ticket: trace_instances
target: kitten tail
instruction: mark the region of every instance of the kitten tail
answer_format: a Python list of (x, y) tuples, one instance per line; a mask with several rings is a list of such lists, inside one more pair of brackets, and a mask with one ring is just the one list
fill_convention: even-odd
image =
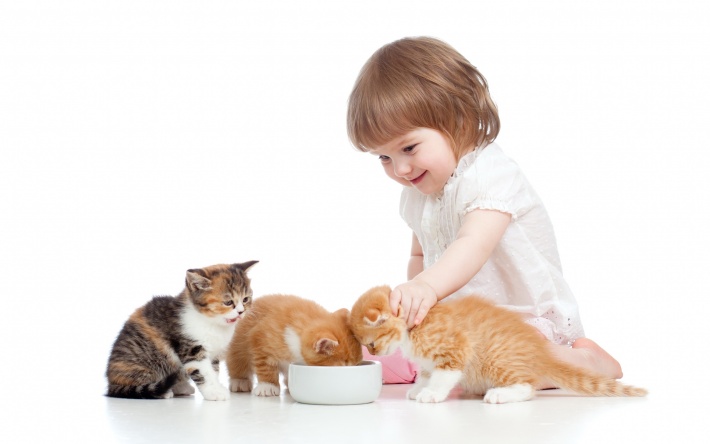
[(631, 386), (623, 384), (612, 378), (591, 374), (571, 365), (557, 361), (553, 361), (549, 365), (546, 375), (549, 380), (560, 387), (585, 395), (596, 396), (641, 397), (649, 394), (646, 389)]
[(119, 398), (140, 399), (161, 399), (175, 384), (178, 379), (178, 373), (177, 372), (168, 376), (160, 382), (142, 385), (140, 386), (128, 386), (110, 383), (108, 387), (107, 396)]

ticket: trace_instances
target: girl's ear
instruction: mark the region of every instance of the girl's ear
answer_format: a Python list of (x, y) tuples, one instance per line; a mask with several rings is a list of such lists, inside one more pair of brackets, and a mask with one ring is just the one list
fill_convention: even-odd
[(363, 319), (365, 324), (371, 327), (377, 327), (381, 325), (389, 319), (389, 315), (378, 310), (373, 308), (367, 310)]

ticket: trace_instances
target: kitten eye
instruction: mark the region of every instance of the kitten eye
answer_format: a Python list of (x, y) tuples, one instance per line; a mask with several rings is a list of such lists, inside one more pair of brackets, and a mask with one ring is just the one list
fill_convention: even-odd
[(225, 301), (224, 304), (226, 306), (234, 306), (234, 302), (231, 300), (227, 300), (229, 301)]
[(249, 302), (251, 298), (247, 296), (248, 297), (246, 297), (242, 300), (242, 304), (243, 303), (245, 304)]

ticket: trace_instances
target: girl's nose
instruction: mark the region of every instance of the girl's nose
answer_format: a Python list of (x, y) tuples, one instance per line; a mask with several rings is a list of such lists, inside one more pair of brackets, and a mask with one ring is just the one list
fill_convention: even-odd
[(398, 177), (405, 177), (411, 172), (411, 168), (409, 164), (406, 160), (400, 160), (396, 162), (393, 160), (394, 166), (393, 164), (393, 168), (394, 174)]

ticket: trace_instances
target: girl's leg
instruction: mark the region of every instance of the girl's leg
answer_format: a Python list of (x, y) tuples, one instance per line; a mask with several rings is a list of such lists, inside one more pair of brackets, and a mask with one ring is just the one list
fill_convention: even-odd
[(410, 384), (415, 382), (418, 371), (416, 364), (412, 363), (402, 356), (399, 349), (394, 354), (385, 356), (376, 356), (372, 355), (368, 352), (366, 347), (363, 346), (363, 360), (379, 361), (382, 365), (383, 379), (384, 384)]

